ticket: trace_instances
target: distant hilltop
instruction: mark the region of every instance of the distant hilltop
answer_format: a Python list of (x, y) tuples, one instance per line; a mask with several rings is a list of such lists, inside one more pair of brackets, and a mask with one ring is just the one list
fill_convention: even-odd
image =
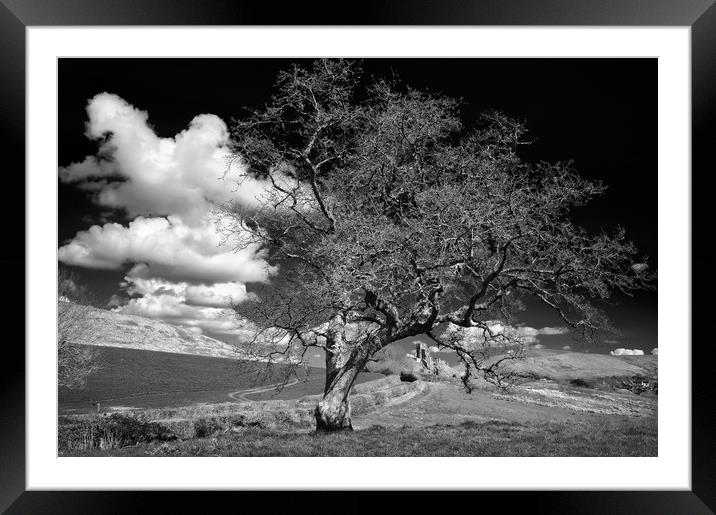
[(64, 299), (59, 299), (58, 309), (68, 309), (77, 311), (78, 316), (82, 318), (83, 324), (87, 329), (81, 333), (86, 335), (74, 343), (101, 346), (165, 352), (203, 356), (247, 360), (256, 359), (242, 353), (238, 347), (195, 332), (189, 328), (178, 326), (159, 320), (115, 312), (68, 302)]

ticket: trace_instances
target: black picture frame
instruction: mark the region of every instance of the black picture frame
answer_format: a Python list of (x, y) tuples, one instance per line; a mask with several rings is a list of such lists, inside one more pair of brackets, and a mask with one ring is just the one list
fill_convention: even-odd
[[(714, 290), (713, 259), (704, 240), (711, 230), (710, 206), (705, 201), (716, 164), (713, 149), (716, 120), (716, 7), (713, 0), (549, 0), (497, 0), (474, 2), (455, 0), (362, 1), (351, 8), (336, 2), (296, 2), (281, 7), (274, 3), (221, 0), (124, 0), (0, 0), (0, 134), (7, 172), (17, 184), (6, 185), (6, 191), (25, 191), (21, 171), (25, 169), (25, 29), (32, 26), (63, 25), (492, 25), (691, 26), (692, 122), (692, 276), (699, 279), (692, 282), (692, 489), (688, 491), (598, 491), (467, 492), (450, 494), (450, 503), (465, 502), (486, 510), (491, 503), (500, 503), (502, 512), (526, 503), (532, 513), (712, 513), (716, 512), (716, 460), (715, 386), (711, 377), (716, 350), (702, 330), (710, 307), (707, 295)], [(4, 343), (3, 360), (7, 364), (0, 376), (0, 509), (12, 514), (79, 513), (195, 512), (219, 502), (234, 512), (256, 504), (275, 506), (275, 492), (129, 492), (25, 491), (25, 355), (17, 337)], [(16, 242), (14, 254), (1, 256), (9, 291), (24, 291), (20, 271), (27, 273), (24, 250), (25, 227), (15, 223), (5, 229), (8, 241)], [(321, 493), (321, 504), (349, 513), (368, 509), (362, 491)], [(427, 507), (436, 497), (422, 491), (402, 497), (400, 512)], [(314, 508), (311, 492), (287, 492), (281, 500), (293, 510)], [(6, 220), (16, 220), (24, 207), (9, 200), (1, 204)], [(24, 196), (14, 194), (15, 201), (23, 203)], [(388, 506), (381, 499), (370, 504)]]

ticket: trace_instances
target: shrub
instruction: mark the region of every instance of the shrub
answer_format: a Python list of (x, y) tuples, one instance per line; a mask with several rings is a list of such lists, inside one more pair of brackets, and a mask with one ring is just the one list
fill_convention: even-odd
[(401, 371), (400, 374), (400, 380), (404, 382), (413, 382), (417, 380), (418, 379), (416, 375), (414, 373), (410, 372)]
[(194, 421), (194, 436), (200, 438), (210, 436), (217, 432), (223, 429), (223, 425), (215, 418), (202, 418)]
[(620, 387), (629, 390), (638, 395), (648, 391), (653, 391), (658, 395), (658, 383), (642, 376), (635, 376), (631, 378), (619, 381)]
[(589, 388), (593, 388), (593, 385), (589, 382), (585, 380), (580, 378), (577, 378), (572, 380), (571, 379), (570, 383), (572, 386)]
[(58, 429), (58, 447), (60, 451), (95, 449), (110, 449), (158, 440), (166, 440), (175, 438), (169, 432), (158, 423), (145, 421), (135, 417), (115, 413), (110, 415), (103, 415), (88, 419), (81, 420), (64, 425), (60, 425)]

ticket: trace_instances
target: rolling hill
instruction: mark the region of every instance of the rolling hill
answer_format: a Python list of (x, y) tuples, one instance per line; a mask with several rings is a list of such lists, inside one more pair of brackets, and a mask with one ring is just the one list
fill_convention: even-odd
[[(128, 408), (157, 408), (232, 401), (231, 394), (262, 386), (270, 386), (283, 381), (287, 374), (286, 365), (274, 365), (269, 369), (258, 359), (245, 355), (235, 346), (162, 321), (63, 302), (59, 302), (59, 309), (77, 311), (86, 330), (74, 331), (80, 336), (74, 343), (96, 346), (100, 370), (89, 377), (85, 387), (78, 390), (60, 388), (58, 394), (59, 413), (64, 414), (93, 412), (99, 402), (102, 410)], [(325, 379), (324, 370), (308, 368), (308, 374), (298, 369), (298, 382), (278, 392), (274, 389), (251, 394), (250, 400), (272, 398), (291, 399), (322, 393)], [(378, 374), (364, 373), (357, 382), (364, 382), (384, 377)]]
[[(60, 415), (95, 412), (97, 402), (103, 411), (127, 408), (161, 408), (230, 402), (237, 399), (229, 395), (261, 386), (270, 386), (283, 381), (286, 375), (286, 365), (274, 365), (268, 370), (263, 363), (223, 358), (105, 346), (97, 349), (100, 369), (97, 373), (90, 375), (85, 388), (74, 390), (60, 388), (58, 394)], [(278, 392), (273, 388), (250, 395), (244, 400), (293, 399), (322, 393), (325, 380), (324, 369), (308, 369), (308, 373), (298, 369), (298, 382)], [(379, 374), (364, 373), (359, 376), (357, 383), (365, 382), (385, 377)]]
[(509, 362), (507, 366), (519, 376), (550, 379), (556, 381), (566, 381), (578, 379), (591, 380), (610, 377), (657, 376), (657, 356), (650, 355), (640, 356), (615, 356), (600, 354), (564, 351), (529, 349), (527, 358)]
[[(263, 363), (248, 359), (234, 346), (188, 329), (157, 320), (61, 302), (59, 309), (80, 310), (91, 330), (88, 340), (75, 342), (98, 347), (101, 370), (89, 378), (87, 386), (81, 390), (59, 389), (59, 407), (61, 413), (90, 412), (98, 402), (103, 407), (125, 407), (140, 408), (178, 406), (231, 401), (230, 395), (260, 386), (268, 386), (282, 381), (286, 375), (286, 367), (278, 365), (268, 372)], [(529, 349), (527, 359), (508, 363), (517, 376), (528, 378), (543, 378), (562, 383), (576, 379), (589, 380), (612, 377), (657, 376), (657, 356), (615, 356), (548, 350)], [(323, 370), (312, 367), (313, 372), (277, 395), (275, 391), (251, 392), (251, 400), (273, 398), (290, 399), (322, 392), (324, 379)], [(384, 376), (367, 372), (360, 375), (358, 382), (370, 381)], [(456, 357), (445, 353), (435, 354), (453, 365)], [(396, 352), (400, 356), (411, 344), (403, 342)]]
[[(505, 362), (504, 366), (519, 376), (527, 378), (543, 378), (562, 382), (577, 379), (590, 380), (608, 377), (623, 377), (644, 376), (656, 378), (658, 374), (658, 356), (649, 354), (637, 356), (614, 356), (607, 354), (527, 347), (525, 359)], [(405, 340), (396, 343), (387, 355), (400, 361), (407, 351), (412, 353), (414, 348), (413, 340)], [(460, 360), (456, 354), (450, 351), (432, 352), (433, 357), (444, 361), (450, 366), (462, 373), (463, 368)], [(500, 352), (494, 356), (496, 360), (505, 355)]]
[(235, 346), (192, 331), (188, 328), (174, 325), (158, 320), (85, 306), (59, 301), (59, 310), (74, 310), (89, 330), (78, 331), (81, 335), (75, 343), (98, 346), (163, 352), (232, 359), (251, 359), (247, 356), (242, 355)]

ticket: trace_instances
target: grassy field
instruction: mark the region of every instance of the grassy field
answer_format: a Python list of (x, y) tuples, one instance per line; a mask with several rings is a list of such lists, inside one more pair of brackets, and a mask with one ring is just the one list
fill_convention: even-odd
[(268, 431), (261, 429), (245, 429), (237, 432), (173, 442), (153, 442), (102, 451), (97, 449), (73, 452), (74, 456), (279, 456), (563, 456), (657, 456), (656, 426), (647, 419), (631, 418), (591, 417), (585, 420), (546, 422), (535, 424), (498, 421), (466, 421), (458, 425), (434, 425), (429, 429), (407, 426), (399, 427), (372, 426), (367, 429), (337, 434), (326, 434)]
[[(269, 376), (259, 375), (264, 369), (265, 364), (244, 362), (230, 359), (110, 347), (97, 347), (102, 368), (98, 373), (90, 377), (85, 388), (78, 390), (61, 389), (58, 393), (60, 414), (92, 412), (96, 410), (96, 403), (100, 403), (102, 409), (118, 407), (155, 408), (230, 401), (229, 393), (275, 383), (281, 380), (284, 369), (277, 367)], [(324, 383), (324, 370), (314, 368), (308, 377), (301, 377), (301, 381), (277, 394), (274, 390), (252, 395), (251, 400), (271, 399), (291, 399), (322, 392)], [(358, 382), (369, 381), (383, 376), (375, 374), (363, 374)]]
[[(199, 411), (158, 413), (148, 410), (144, 418), (134, 419), (117, 414), (111, 417), (95, 416), (60, 421), (60, 455), (87, 456), (656, 456), (658, 451), (657, 426), (657, 396), (649, 392), (640, 395), (624, 390), (607, 391), (536, 381), (530, 386), (507, 393), (493, 389), (478, 389), (468, 394), (455, 383), (423, 383), (418, 394), (406, 401), (392, 402), (387, 398), (379, 405), (355, 409), (353, 418), (354, 432), (325, 435), (313, 433), (312, 403), (306, 401), (273, 401), (285, 404), (247, 403), (237, 411), (221, 412), (206, 405)], [(364, 385), (357, 390), (382, 392), (380, 385), (408, 384), (385, 380)], [(305, 416), (294, 416), (302, 409)]]
[[(413, 383), (403, 383), (396, 375), (363, 374), (359, 382), (382, 378), (357, 387), (353, 397), (353, 432), (326, 435), (314, 433), (313, 409), (317, 398), (297, 398), (322, 392), (322, 369), (314, 370), (308, 381), (291, 386), (278, 395), (272, 391), (256, 392), (236, 403), (227, 394), (276, 381), (279, 375), (265, 377), (257, 383), (256, 363), (247, 365), (233, 360), (146, 351), (106, 348), (101, 351), (106, 368), (93, 378), (85, 391), (60, 393), (61, 411), (73, 416), (61, 416), (58, 440), (60, 455), (85, 456), (657, 456), (658, 389), (636, 390), (625, 386), (629, 377), (657, 380), (657, 357), (649, 356), (618, 359), (610, 356), (546, 351), (521, 363), (524, 381), (506, 391), (483, 382), (468, 395), (457, 379), (426, 377)], [(107, 405), (149, 408), (129, 413), (74, 415), (90, 411), (96, 399)]]

